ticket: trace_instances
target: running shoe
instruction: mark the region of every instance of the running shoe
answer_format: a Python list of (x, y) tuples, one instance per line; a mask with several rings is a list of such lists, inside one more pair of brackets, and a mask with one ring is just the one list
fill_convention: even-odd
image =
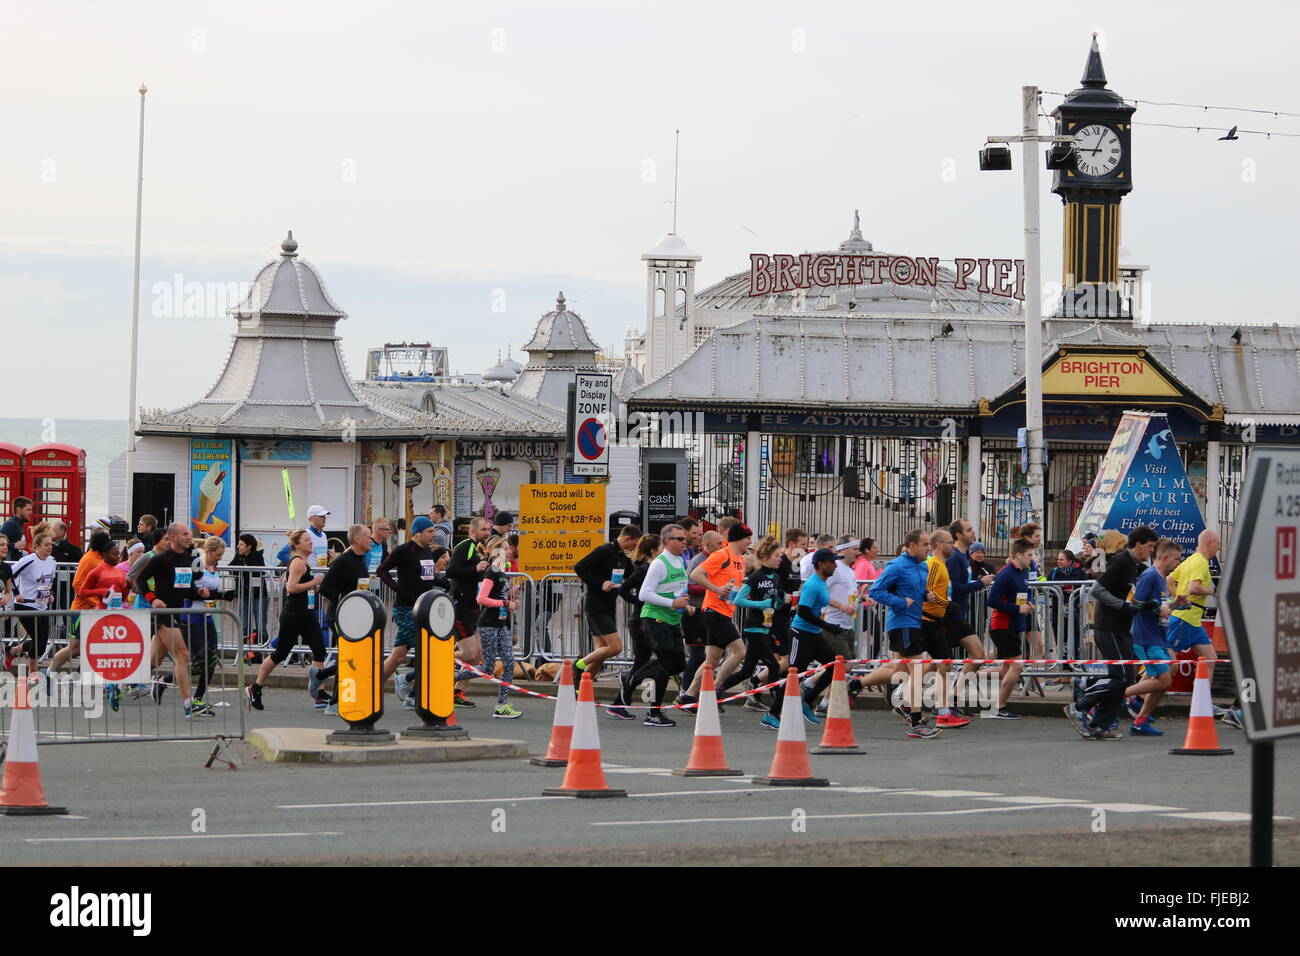
[(119, 710), (121, 695), (121, 689), (119, 684), (111, 683), (106, 686), (107, 699), (110, 709), (115, 712)]
[(1140, 724), (1135, 722), (1130, 725), (1129, 732), (1130, 736), (1152, 736), (1156, 737), (1165, 735), (1163, 731), (1153, 726), (1149, 719)]
[(765, 713), (769, 712), (769, 706), (763, 703), (755, 696), (747, 698), (744, 705), (744, 709)]
[(649, 713), (643, 721), (643, 725), (649, 727), (664, 728), (668, 728), (676, 726), (676, 722), (668, 718), (661, 713)]
[(164, 694), (170, 682), (164, 677), (160, 677), (151, 685), (151, 695), (153, 700), (156, 705), (160, 705)]
[(914, 726), (910, 726), (905, 735), (910, 738), (929, 739), (940, 736), (942, 732), (939, 728), (930, 726), (928, 723), (922, 723)]
[(314, 709), (319, 710), (325, 710), (329, 704), (329, 696), (320, 696), (315, 698), (314, 703)]
[(330, 716), (338, 716), (338, 708), (336, 703), (330, 702), (323, 713)]
[(863, 689), (863, 684), (860, 678), (854, 677), (847, 682), (847, 688), (850, 699), (854, 699), (860, 694)]
[(823, 716), (828, 712), (829, 706), (829, 702), (827, 698), (823, 697), (818, 703), (816, 707), (816, 712), (819, 716)]
[(780, 730), (780, 721), (777, 716), (769, 712), (761, 718), (761, 723), (763, 726), (773, 730)]
[[(1136, 718), (1140, 713), (1144, 703), (1143, 698), (1137, 697), (1128, 697), (1125, 701), (1125, 705), (1132, 717)], [(1153, 716), (1149, 716), (1147, 719), (1149, 723), (1154, 723), (1157, 719)]]
[(214, 709), (211, 704), (197, 697), (192, 700), (190, 709), (196, 713), (205, 712), (210, 714)]
[(396, 673), (394, 676), (394, 688), (395, 694), (400, 700), (410, 696), (410, 677), (401, 673)]
[(686, 694), (680, 694), (674, 703), (686, 712), (692, 714), (696, 713), (694, 708), (687, 709), (689, 705), (697, 704), (697, 699)]
[(810, 723), (817, 726), (820, 722), (816, 714), (811, 706), (805, 701), (801, 701), (804, 718)]
[(1063, 711), (1065, 715), (1069, 720), (1072, 726), (1080, 736), (1086, 739), (1090, 738), (1092, 733), (1092, 729), (1088, 724), (1087, 717), (1082, 713), (1072, 704), (1068, 704), (1063, 707)]
[(129, 684), (128, 701), (133, 701), (150, 695), (151, 690), (149, 685), (143, 684)]
[[(624, 720), (632, 720), (636, 718), (623, 706), (609, 706), (606, 709), (608, 715), (614, 718)], [(493, 716), (500, 716), (498, 713)]]
[(910, 708), (904, 705), (891, 703), (891, 712), (910, 725), (911, 719)]
[(1098, 729), (1091, 732), (1087, 739), (1106, 741), (1122, 740), (1122, 736), (1109, 730), (1102, 730)]
[(262, 699), (262, 689), (258, 684), (253, 684), (245, 687), (245, 694), (250, 708), (259, 711), (263, 711), (264, 707)]
[(457, 689), (454, 694), (454, 704), (456, 707), (471, 708), (475, 708), (476, 704), (461, 690)]
[(493, 718), (512, 719), (523, 717), (523, 712), (516, 709), (508, 703), (504, 703), (496, 707), (493, 713)]
[(971, 718), (960, 716), (954, 713), (950, 713), (937, 716), (935, 722), (938, 727), (943, 728), (958, 728), (968, 726), (971, 722)]
[(416, 701), (410, 697), (405, 697), (401, 699), (401, 710), (413, 710), (417, 709)]
[(1001, 708), (992, 716), (996, 719), (1019, 720), (1021, 716), (1012, 712), (1005, 708)]
[(308, 686), (308, 692), (309, 696), (315, 699), (319, 690), (321, 682), (319, 675), (320, 668), (313, 666), (308, 668), (308, 675), (309, 679)]
[(581, 675), (588, 668), (584, 658), (579, 658), (573, 662), (573, 668), (575, 681), (580, 681)]
[(210, 718), (214, 716), (210, 709), (198, 709), (192, 705), (184, 708), (184, 719), (186, 720)]
[(1227, 709), (1222, 716), (1222, 722), (1228, 726), (1244, 731), (1244, 721), (1241, 709)]

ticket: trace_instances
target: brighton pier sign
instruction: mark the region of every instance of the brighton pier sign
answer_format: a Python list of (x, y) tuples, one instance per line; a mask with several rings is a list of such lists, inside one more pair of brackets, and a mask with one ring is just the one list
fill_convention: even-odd
[[(758, 296), (814, 287), (878, 285), (888, 282), (893, 284), (937, 287), (940, 280), (938, 257), (916, 257), (867, 254), (755, 254), (750, 255), (751, 262), (749, 295)], [(957, 258), (953, 260), (955, 275), (951, 286), (957, 290), (971, 289), (980, 293), (1020, 300), (1024, 299), (1025, 272), (1023, 259)]]

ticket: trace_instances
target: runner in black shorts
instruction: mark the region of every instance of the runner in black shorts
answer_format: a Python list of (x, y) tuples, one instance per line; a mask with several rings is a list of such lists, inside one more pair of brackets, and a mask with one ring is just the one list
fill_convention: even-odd
[[(468, 538), (458, 543), (453, 550), (446, 574), (455, 587), (453, 596), (456, 608), (456, 631), (457, 641), (456, 656), (468, 664), (482, 666), (482, 649), (477, 633), (477, 622), (481, 609), (477, 602), (478, 585), (488, 567), (487, 555), (481, 553), (480, 546), (488, 540), (492, 531), (491, 523), (485, 516), (471, 518)], [(454, 698), (456, 706), (475, 707), (464, 691), (468, 677), (457, 682)]]
[[(973, 632), (962, 618), (953, 599), (954, 589), (950, 576), (948, 560), (954, 550), (954, 537), (947, 528), (934, 531), (930, 538), (931, 555), (927, 560), (927, 593), (923, 603), (921, 624), (923, 643), (932, 658), (945, 660), (951, 657), (956, 647), (964, 647), (972, 657), (980, 657), (980, 645)], [(936, 725), (945, 728), (965, 727), (971, 719), (957, 712), (948, 685), (949, 664), (945, 662), (928, 668), (937, 672), (936, 685), (938, 696), (936, 711)]]
[(632, 556), (641, 537), (641, 529), (635, 525), (627, 525), (620, 532), (617, 540), (597, 546), (574, 566), (574, 572), (585, 585), (585, 608), (593, 650), (575, 661), (575, 676), (579, 678), (584, 671), (590, 673), (594, 679), (607, 659), (622, 654), (623, 646), (617, 623), (617, 596), (620, 587), (633, 570)]
[(311, 647), (312, 667), (318, 670), (324, 666), (325, 643), (315, 606), (315, 594), (325, 577), (314, 575), (308, 563), (313, 554), (313, 538), (305, 528), (290, 533), (291, 558), (284, 579), (284, 595), (279, 624), (279, 631), (273, 653), (262, 661), (256, 680), (245, 689), (251, 709), (263, 710), (262, 691), (266, 681), (275, 667), (287, 659), (297, 644), (304, 643)]
[[(157, 553), (148, 561), (137, 580), (142, 583), (152, 581), (153, 589), (144, 593), (144, 599), (152, 608), (185, 608), (187, 599), (193, 594), (192, 533), (186, 525), (177, 522), (168, 527), (166, 536), (170, 543), (170, 549)], [(181, 631), (183, 614), (154, 616), (155, 638), (151, 654), (151, 665), (156, 668), (169, 651), (173, 658), (175, 679), (182, 691), (185, 719), (205, 714), (191, 712), (192, 705), (188, 648)], [(153, 684), (152, 691), (155, 702), (160, 703), (165, 683), (158, 681)]]

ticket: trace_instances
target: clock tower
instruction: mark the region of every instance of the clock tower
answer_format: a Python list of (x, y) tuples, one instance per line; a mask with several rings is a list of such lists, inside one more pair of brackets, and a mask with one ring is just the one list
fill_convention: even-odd
[(1052, 189), (1064, 203), (1063, 315), (1097, 318), (1127, 318), (1127, 311), (1119, 292), (1118, 261), (1121, 199), (1132, 189), (1130, 117), (1136, 110), (1108, 87), (1095, 34), (1079, 89), (1070, 93), (1054, 111), (1058, 136), (1072, 137), (1068, 157), (1057, 163)]

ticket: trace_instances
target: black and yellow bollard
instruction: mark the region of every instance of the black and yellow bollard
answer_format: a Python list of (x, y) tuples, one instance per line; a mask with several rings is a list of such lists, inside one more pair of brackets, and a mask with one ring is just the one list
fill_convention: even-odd
[(353, 591), (340, 599), (337, 614), (337, 624), (341, 639), (338, 649), (338, 715), (348, 723), (348, 729), (327, 734), (326, 742), (331, 744), (370, 745), (395, 742), (394, 734), (374, 727), (383, 714), (383, 635), (387, 617), (382, 601), (370, 591)]
[(465, 729), (450, 722), (454, 715), (455, 625), (455, 604), (443, 589), (434, 588), (418, 597), (413, 608), (413, 622), (419, 637), (417, 668), (416, 711), (422, 722), (402, 730), (402, 737), (434, 738), (452, 740), (466, 740), (470, 737)]

